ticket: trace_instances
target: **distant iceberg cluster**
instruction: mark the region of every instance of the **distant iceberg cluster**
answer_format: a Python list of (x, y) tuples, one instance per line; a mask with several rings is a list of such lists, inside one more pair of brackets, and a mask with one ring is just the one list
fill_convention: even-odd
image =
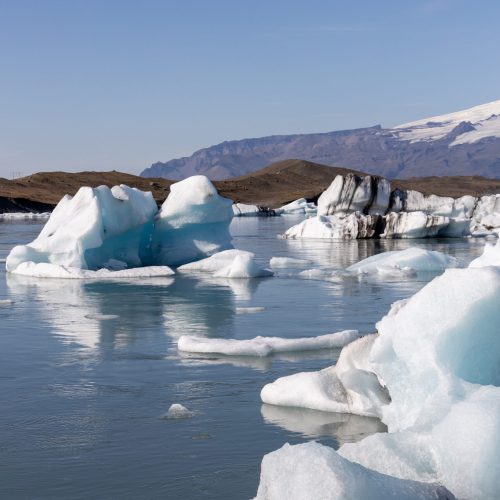
[[(500, 408), (500, 244), (486, 246), (484, 254), (464, 269), (448, 269), (408, 300), (398, 301), (377, 325), (377, 333), (355, 340), (343, 349), (336, 365), (317, 372), (299, 373), (281, 378), (263, 388), (261, 394), (262, 401), (269, 404), (378, 417), (388, 426), (388, 433), (375, 434), (355, 443), (344, 444), (337, 452), (315, 442), (285, 447), (264, 456), (257, 499), (347, 498), (448, 499), (454, 498), (491, 499), (500, 498), (499, 464), (500, 432), (499, 422)], [(395, 254), (391, 252), (358, 263), (359, 268), (370, 269), (383, 259), (394, 262)], [(431, 263), (448, 266), (456, 262), (444, 262), (441, 255), (425, 258), (425, 266)]]
[(319, 197), (317, 207), (317, 216), (305, 220), (285, 231), (284, 238), (320, 238), (343, 239), (389, 238), (458, 237), (473, 235), (484, 235), (500, 231), (500, 195), (486, 195), (481, 197), (465, 196), (457, 199), (432, 195), (427, 196), (417, 191), (391, 190), (391, 185), (386, 179), (370, 176), (362, 177), (352, 174), (346, 176), (338, 175), (329, 187)]
[(211, 182), (205, 176), (194, 176), (170, 186), (172, 190), (159, 211), (151, 194), (123, 185), (110, 188), (102, 186), (96, 188), (82, 187), (73, 198), (67, 195), (59, 202), (38, 237), (31, 243), (13, 248), (6, 260), (6, 269), (13, 273), (47, 277), (51, 276), (67, 278), (124, 277), (134, 275), (147, 276), (172, 274), (167, 266), (175, 266), (206, 257), (231, 247), (229, 225), (233, 217), (232, 201), (220, 196)]

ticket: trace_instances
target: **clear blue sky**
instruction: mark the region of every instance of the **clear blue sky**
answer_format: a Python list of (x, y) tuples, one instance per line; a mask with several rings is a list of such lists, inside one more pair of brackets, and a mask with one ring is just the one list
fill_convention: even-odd
[(0, 0), (0, 176), (10, 177), (12, 170), (27, 174), (42, 170), (122, 170), (137, 173), (153, 162), (191, 154), (194, 150), (226, 140), (277, 134), (336, 130), (380, 124), (387, 126), (500, 99), (500, 2), (495, 0), (424, 0), (276, 1), (200, 0), (156, 1)]

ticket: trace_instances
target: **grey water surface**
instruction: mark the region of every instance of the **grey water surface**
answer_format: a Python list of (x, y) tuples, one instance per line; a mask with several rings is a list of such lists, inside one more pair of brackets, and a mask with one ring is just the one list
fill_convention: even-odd
[[(0, 498), (75, 499), (91, 498), (170, 499), (249, 499), (256, 494), (262, 456), (284, 445), (314, 439), (335, 448), (386, 428), (375, 419), (261, 405), (259, 393), (264, 384), (297, 371), (317, 370), (335, 363), (339, 350), (285, 355), (272, 358), (223, 357), (179, 354), (175, 339), (184, 334), (237, 339), (265, 336), (304, 337), (329, 333), (348, 328), (371, 333), (392, 302), (412, 295), (435, 276), (427, 272), (405, 281), (370, 278), (330, 281), (299, 279), (300, 269), (280, 269), (274, 278), (255, 280), (222, 280), (200, 275), (177, 275), (173, 277), (115, 282), (37, 279), (8, 275), (0, 262)], [(292, 217), (234, 219), (232, 226), (235, 247), (255, 252), (261, 264), (267, 264), (272, 256), (287, 256), (311, 261), (309, 268), (340, 269), (375, 253), (416, 245), (449, 253), (467, 262), (482, 252), (484, 239), (364, 241), (284, 240), (276, 237), (301, 219)], [(31, 241), (43, 226), (35, 222), (0, 222), (0, 258), (2, 262), (14, 245)], [(169, 419), (164, 416), (172, 403), (180, 403), (195, 413), (188, 419)], [(255, 314), (236, 314), (240, 307), (265, 307)]]

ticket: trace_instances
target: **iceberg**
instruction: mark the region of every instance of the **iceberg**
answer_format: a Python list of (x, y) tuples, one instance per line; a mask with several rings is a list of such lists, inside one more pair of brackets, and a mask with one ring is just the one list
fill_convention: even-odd
[(275, 210), (255, 205), (239, 203), (235, 203), (232, 207), (233, 211), (233, 215), (236, 217), (244, 217), (263, 216), (274, 216), (279, 214)]
[(232, 200), (220, 196), (216, 189), (206, 176), (196, 175), (171, 185), (169, 195), (163, 204), (160, 211), (156, 217), (151, 240), (151, 263), (172, 266), (177, 266), (206, 257), (231, 247), (231, 236), (229, 232), (229, 226), (233, 217)]
[(412, 212), (391, 212), (385, 216), (385, 227), (384, 231), (380, 236), (383, 238), (425, 238), (438, 236), (439, 232), (446, 229), (450, 222), (448, 217), (437, 215), (429, 215), (422, 211), (416, 211)]
[[(122, 185), (111, 188), (100, 186), (96, 188), (81, 187), (74, 197), (66, 195), (60, 201), (37, 238), (31, 243), (14, 247), (6, 259), (6, 268), (8, 272), (48, 277), (93, 277), (91, 271), (107, 270), (116, 272), (149, 266), (149, 271), (141, 271), (139, 276), (165, 275), (167, 265), (175, 265), (205, 257), (231, 246), (231, 239), (228, 228), (232, 218), (231, 201), (219, 196), (209, 180), (202, 176), (196, 176), (172, 185), (170, 193), (159, 212), (151, 193)], [(124, 273), (115, 277), (131, 277), (133, 273)]]
[(339, 332), (307, 338), (302, 338), (292, 339), (276, 337), (263, 337), (259, 336), (248, 340), (244, 340), (209, 338), (204, 338), (186, 335), (180, 337), (178, 341), (178, 349), (186, 352), (219, 354), (237, 356), (250, 356), (263, 357), (278, 353), (283, 353), (324, 349), (330, 349), (342, 347), (360, 337), (358, 330), (346, 330)]
[(415, 271), (441, 272), (448, 268), (454, 268), (463, 267), (462, 263), (455, 257), (436, 251), (431, 251), (416, 247), (412, 247), (407, 249), (398, 251), (389, 251), (374, 255), (348, 267), (346, 270), (352, 272), (374, 273), (375, 272), (383, 273), (391, 269), (398, 269), (409, 268)]
[(46, 263), (83, 269), (95, 270), (105, 267), (110, 259), (123, 262), (126, 267), (138, 267), (143, 265), (143, 255), (141, 251), (146, 245), (152, 226), (152, 220), (157, 210), (156, 204), (151, 194), (122, 185), (111, 188), (104, 186), (96, 188), (82, 187), (74, 197), (66, 196), (62, 198), (37, 238), (29, 244), (14, 247), (6, 259), (6, 270), (13, 273), (19, 265), (26, 262), (39, 263)]
[[(356, 463), (370, 470), (362, 472), (366, 480), (372, 471), (408, 481), (439, 482), (458, 498), (493, 499), (500, 497), (500, 462), (498, 452), (500, 445), (500, 313), (497, 300), (500, 295), (500, 268), (490, 266), (481, 268), (449, 269), (428, 284), (408, 300), (397, 303), (377, 325), (377, 334), (356, 340), (343, 349), (336, 366), (317, 372), (298, 374), (282, 378), (262, 389), (261, 398), (266, 403), (379, 416), (388, 428), (388, 433), (372, 435), (355, 444), (344, 444), (337, 454), (350, 462), (346, 466)], [(351, 496), (346, 488), (355, 488), (345, 478), (332, 489), (331, 498), (353, 498), (357, 489)], [(277, 491), (286, 492), (295, 475), (284, 470), (272, 487)], [(309, 487), (324, 481), (324, 476), (307, 465), (315, 459), (312, 454), (302, 465), (311, 473)], [(261, 485), (265, 490), (268, 463), (264, 457)], [(289, 454), (300, 456), (300, 451), (290, 447)], [(290, 458), (283, 458), (281, 465), (285, 465)]]

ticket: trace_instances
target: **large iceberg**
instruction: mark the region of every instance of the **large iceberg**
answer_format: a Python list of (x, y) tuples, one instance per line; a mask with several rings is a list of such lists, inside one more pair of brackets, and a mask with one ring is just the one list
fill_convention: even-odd
[(66, 196), (62, 198), (39, 235), (34, 241), (26, 245), (16, 246), (10, 253), (6, 261), (6, 269), (12, 273), (22, 262), (48, 263), (83, 269), (95, 270), (107, 267), (109, 261), (122, 263), (122, 267), (138, 267), (143, 265), (144, 253), (153, 224), (153, 218), (158, 209), (151, 194), (122, 185), (111, 188), (104, 186), (96, 188), (82, 187), (74, 197)]
[(494, 245), (488, 243), (486, 244), (482, 255), (472, 261), (469, 265), (470, 268), (476, 268), (490, 266), (500, 266), (500, 240), (497, 240), (496, 244)]
[[(55, 277), (95, 277), (89, 272), (104, 269), (116, 271), (147, 266), (160, 267), (179, 264), (202, 258), (231, 246), (231, 239), (228, 228), (233, 216), (230, 200), (220, 197), (211, 182), (204, 176), (196, 176), (172, 185), (170, 193), (159, 212), (151, 193), (123, 185), (110, 188), (103, 186), (95, 188), (81, 187), (74, 197), (65, 195), (56, 207), (38, 237), (31, 243), (14, 247), (6, 260), (6, 271), (39, 276), (50, 276), (52, 270)], [(164, 274), (166, 270), (156, 269), (142, 272), (152, 275), (158, 272)], [(84, 274), (81, 270), (90, 271)]]
[[(322, 371), (284, 377), (262, 388), (262, 400), (267, 403), (379, 416), (388, 427), (388, 433), (373, 435), (357, 443), (343, 445), (337, 452), (348, 461), (337, 466), (359, 464), (368, 469), (404, 480), (401, 489), (411, 481), (439, 482), (459, 498), (482, 499), (500, 498), (500, 342), (500, 268), (491, 266), (482, 268), (450, 269), (435, 279), (407, 301), (397, 303), (377, 325), (378, 334), (357, 340), (344, 348), (336, 366)], [(260, 487), (265, 491), (268, 476), (274, 478), (273, 491), (286, 491), (295, 474), (287, 469), (291, 454), (300, 457), (302, 452), (292, 447), (285, 454), (278, 454), (273, 464), (264, 458)], [(324, 481), (324, 475), (314, 468), (318, 449), (295, 462), (295, 471), (305, 468), (310, 486)], [(334, 486), (329, 498), (352, 498), (345, 488), (353, 487), (346, 475)], [(360, 475), (368, 480), (370, 470)], [(313, 494), (302, 498), (318, 498)]]

